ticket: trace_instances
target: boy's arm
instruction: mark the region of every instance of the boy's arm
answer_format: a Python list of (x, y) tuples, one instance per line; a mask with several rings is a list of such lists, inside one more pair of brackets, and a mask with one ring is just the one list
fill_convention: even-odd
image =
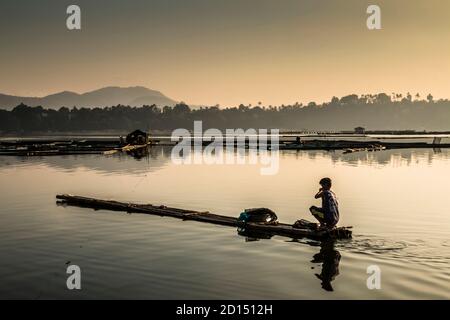
[(323, 194), (323, 192), (322, 187), (317, 194), (316, 192), (315, 199), (321, 198)]

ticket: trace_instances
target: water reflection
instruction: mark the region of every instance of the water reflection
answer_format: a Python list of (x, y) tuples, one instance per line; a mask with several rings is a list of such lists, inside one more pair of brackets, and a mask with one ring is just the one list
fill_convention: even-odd
[[(138, 151), (131, 154), (117, 154), (108, 156), (100, 155), (77, 155), (57, 156), (35, 157), (14, 157), (4, 156), (0, 157), (0, 168), (10, 166), (21, 166), (41, 164), (58, 169), (63, 169), (68, 171), (72, 171), (79, 168), (84, 168), (110, 174), (123, 173), (141, 174), (142, 173), (156, 171), (165, 167), (171, 162), (171, 147), (152, 147), (147, 149)], [(429, 165), (435, 160), (450, 162), (450, 151), (447, 149), (407, 149), (405, 150), (388, 150), (377, 152), (360, 152), (345, 154), (341, 151), (306, 151), (284, 150), (280, 152), (281, 159), (288, 158), (299, 160), (305, 159), (309, 160), (328, 159), (334, 164), (342, 164), (352, 166), (408, 166), (419, 163)]]
[(332, 283), (339, 274), (339, 264), (341, 259), (341, 255), (339, 251), (335, 247), (336, 240), (325, 240), (320, 242), (320, 251), (313, 256), (313, 260), (310, 261), (317, 264), (320, 263), (322, 264), (320, 274), (315, 272), (315, 276), (321, 281), (321, 286), (324, 290), (329, 291), (334, 291), (331, 283)]
[(35, 157), (0, 157), (0, 168), (7, 167), (12, 165), (17, 166), (24, 166), (40, 164), (53, 168), (72, 172), (77, 169), (84, 168), (95, 171), (108, 174), (120, 174), (124, 173), (139, 174), (156, 171), (167, 166), (170, 160), (171, 147), (157, 147), (155, 148), (149, 148), (146, 150), (131, 154), (118, 153), (113, 155), (73, 155), (57, 156)]
[[(65, 297), (65, 261), (83, 261), (92, 272), (92, 287), (98, 291), (86, 290), (83, 297), (117, 298), (119, 294), (104, 288), (119, 287), (128, 297), (185, 298), (293, 298), (391, 298), (412, 299), (449, 298), (449, 235), (450, 217), (440, 202), (431, 199), (447, 199), (450, 153), (444, 148), (440, 154), (430, 150), (394, 150), (372, 153), (365, 152), (345, 155), (339, 152), (309, 151), (280, 153), (280, 171), (277, 176), (263, 177), (253, 167), (237, 166), (174, 166), (170, 160), (171, 149), (158, 147), (149, 150), (149, 154), (139, 160), (123, 154), (109, 156), (95, 155), (31, 158), (0, 157), (1, 201), (2, 205), (0, 235), (0, 278), (8, 280), (0, 289), (0, 296), (10, 297), (37, 296), (41, 288), (45, 287), (43, 298)], [(188, 225), (156, 217), (116, 215), (104, 212), (88, 216), (83, 209), (60, 210), (53, 205), (56, 193), (70, 193), (114, 200), (158, 204), (235, 216), (244, 208), (267, 207), (279, 213), (280, 221), (295, 221), (306, 214), (317, 186), (317, 178), (324, 174), (335, 176), (337, 190), (343, 206), (342, 224), (355, 226), (354, 240), (334, 244), (297, 240), (299, 244), (283, 242), (289, 239), (276, 237), (271, 240), (245, 243), (262, 237), (248, 234), (246, 238), (231, 237), (229, 228), (214, 228), (193, 223)], [(366, 280), (365, 268), (369, 263), (381, 266), (385, 278), (396, 280), (383, 283), (384, 289), (376, 292), (360, 287)], [(60, 270), (62, 279), (50, 282)], [(326, 290), (334, 289), (332, 295)]]
[[(303, 244), (307, 244), (316, 247), (321, 247), (318, 253), (314, 254), (311, 263), (316, 264), (320, 264), (320, 273), (316, 272), (314, 274), (315, 277), (320, 280), (320, 284), (322, 289), (330, 292), (334, 291), (332, 283), (340, 273), (339, 270), (339, 265), (341, 260), (341, 256), (340, 252), (336, 248), (336, 244), (337, 244), (335, 239), (328, 239), (320, 241), (321, 242), (311, 241), (302, 242), (297, 239), (293, 239), (288, 242), (300, 242)], [(316, 266), (312, 266), (311, 269), (316, 271)]]
[[(341, 254), (335, 247), (336, 243), (336, 239), (328, 239), (318, 242), (308, 241), (305, 243), (315, 247), (319, 246), (320, 248), (319, 252), (313, 255), (312, 264), (321, 264), (321, 268), (320, 273), (313, 274), (320, 280), (322, 289), (326, 291), (334, 291), (332, 283), (339, 274), (339, 266), (341, 258)], [(239, 235), (245, 238), (245, 242), (252, 242), (264, 239), (271, 239), (273, 235), (262, 232), (256, 232), (238, 228), (238, 235)], [(302, 241), (294, 238), (286, 242), (294, 242), (298, 243)], [(313, 271), (316, 267), (312, 267)]]
[(251, 242), (258, 241), (262, 239), (270, 239), (274, 236), (272, 234), (261, 232), (254, 231), (250, 231), (244, 228), (238, 228), (237, 231), (238, 235), (243, 237), (245, 238), (245, 242)]
[(140, 160), (144, 158), (149, 158), (154, 150), (155, 150), (155, 148), (147, 147), (142, 147), (144, 148), (140, 148), (128, 151), (125, 153), (137, 160)]
[(375, 165), (382, 166), (392, 165), (396, 166), (401, 165), (406, 165), (408, 166), (415, 163), (424, 163), (430, 166), (434, 160), (449, 160), (450, 150), (446, 149), (397, 149), (395, 150), (388, 150), (373, 152), (365, 151), (345, 154), (341, 151), (304, 151), (286, 150), (282, 154), (295, 156), (295, 158), (300, 160), (305, 158), (313, 160), (320, 158), (329, 158), (334, 163), (341, 163), (353, 166), (366, 165), (371, 166)]

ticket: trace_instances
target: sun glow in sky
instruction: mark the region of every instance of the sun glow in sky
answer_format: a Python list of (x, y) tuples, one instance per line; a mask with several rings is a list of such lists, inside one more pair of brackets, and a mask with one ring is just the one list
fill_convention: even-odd
[(352, 93), (398, 92), (431, 93), (437, 98), (450, 96), (450, 2), (437, 0), (378, 0), (382, 15), (382, 30), (369, 31), (366, 26), (367, 8), (374, 1), (356, 0), (244, 0), (140, 0), (122, 1), (116, 0), (76, 1), (82, 12), (82, 31), (69, 31), (66, 27), (66, 8), (74, 1), (58, 0), (27, 1), (23, 0), (3, 0), (0, 9), (0, 71), (0, 92), (13, 95), (40, 96), (66, 90), (84, 92), (111, 85), (124, 86), (142, 85), (159, 91), (176, 100), (183, 100), (191, 104), (219, 104), (223, 106), (263, 102), (264, 105), (329, 100), (333, 95), (340, 96)]

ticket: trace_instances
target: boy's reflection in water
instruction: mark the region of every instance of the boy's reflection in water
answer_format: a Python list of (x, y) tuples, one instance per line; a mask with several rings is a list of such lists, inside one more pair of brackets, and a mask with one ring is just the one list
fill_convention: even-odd
[(322, 263), (322, 268), (320, 274), (315, 274), (316, 277), (321, 280), (321, 285), (324, 290), (329, 291), (334, 291), (331, 283), (336, 277), (339, 273), (339, 265), (341, 257), (340, 253), (335, 248), (335, 240), (327, 240), (321, 242), (320, 247), (320, 251), (313, 256), (312, 263)]
[[(322, 268), (320, 274), (315, 274), (316, 277), (321, 280), (321, 285), (324, 290), (329, 291), (334, 291), (331, 283), (339, 274), (339, 266), (341, 255), (335, 248), (335, 244), (336, 240), (329, 239), (331, 240), (324, 240), (320, 242), (320, 251), (313, 256), (313, 260), (310, 261), (313, 263), (322, 263)], [(238, 234), (244, 237), (246, 242), (257, 241), (261, 239), (268, 239), (272, 238), (272, 235), (261, 233), (250, 232), (244, 229), (238, 229)], [(307, 242), (307, 244), (314, 246), (318, 246), (317, 242)], [(299, 242), (299, 239), (293, 239), (286, 242)]]

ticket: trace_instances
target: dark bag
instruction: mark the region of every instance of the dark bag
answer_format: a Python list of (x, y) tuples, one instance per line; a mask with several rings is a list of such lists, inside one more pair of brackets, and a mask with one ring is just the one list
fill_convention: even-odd
[(251, 209), (245, 209), (240, 215), (238, 219), (239, 221), (244, 222), (251, 222), (269, 224), (276, 224), (278, 219), (277, 215), (271, 210), (267, 208), (253, 208)]

